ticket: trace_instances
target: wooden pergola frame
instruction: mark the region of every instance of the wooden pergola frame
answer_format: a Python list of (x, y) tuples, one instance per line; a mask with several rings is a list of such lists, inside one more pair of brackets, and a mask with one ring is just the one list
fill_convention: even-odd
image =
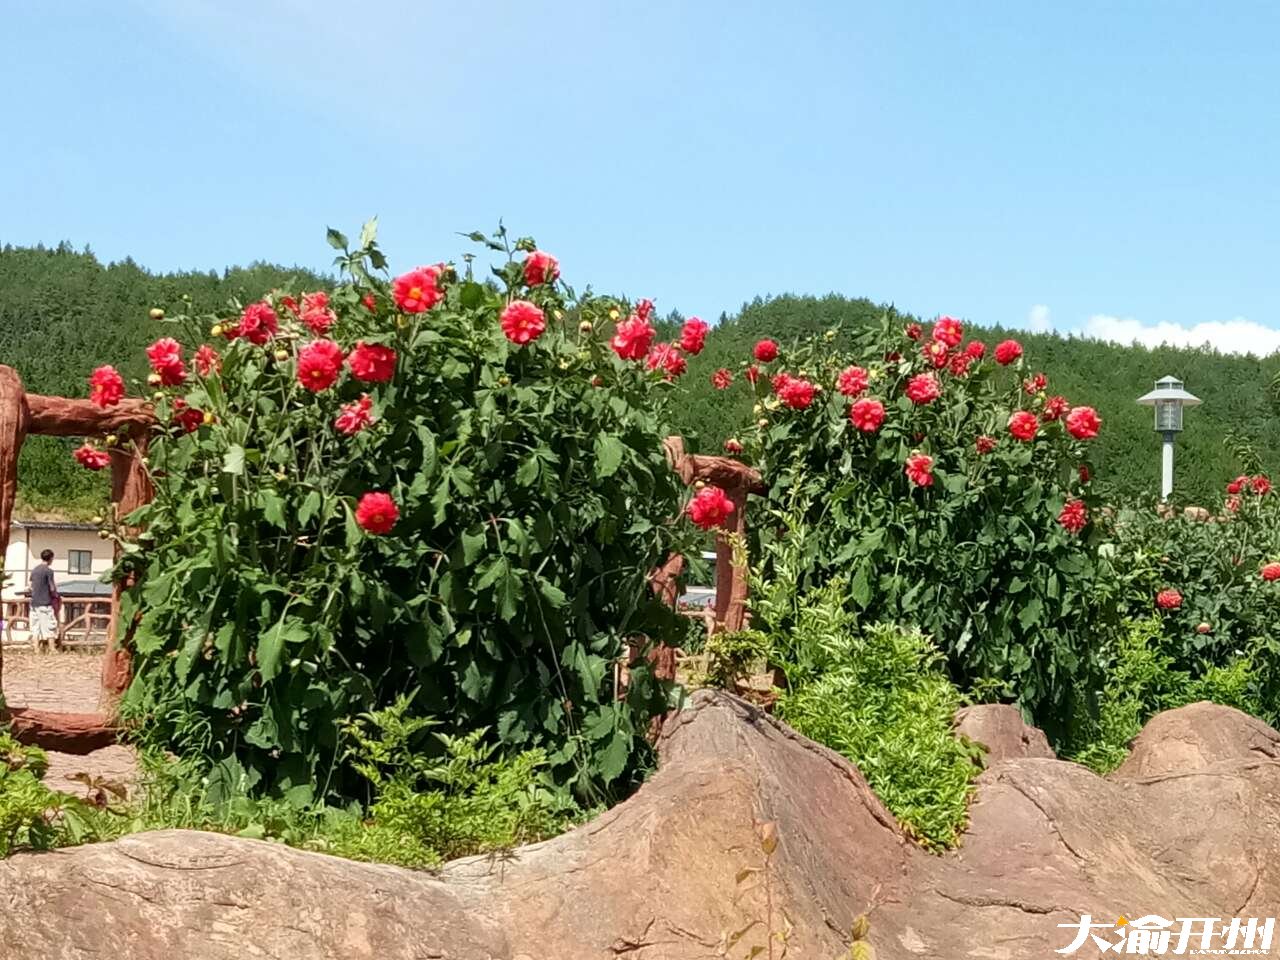
[[(116, 517), (123, 517), (152, 499), (154, 491), (142, 458), (145, 454), (151, 429), (157, 423), (152, 406), (144, 401), (127, 399), (104, 410), (88, 400), (27, 394), (15, 369), (0, 364), (0, 559), (7, 550), (16, 492), (18, 458), (25, 438), (32, 435), (73, 436), (98, 436), (115, 433), (123, 442), (111, 448), (111, 497)], [(73, 754), (84, 754), (117, 741), (119, 730), (114, 718), (114, 702), (126, 688), (131, 678), (131, 660), (126, 641), (133, 625), (122, 636), (119, 615), (121, 593), (128, 585), (118, 581), (113, 585), (111, 614), (102, 666), (103, 711), (98, 713), (68, 713), (33, 709), (16, 705), (0, 710), (0, 721), (10, 722), (12, 733), (22, 742)], [(0, 693), (3, 689), (3, 651), (0, 647)]]

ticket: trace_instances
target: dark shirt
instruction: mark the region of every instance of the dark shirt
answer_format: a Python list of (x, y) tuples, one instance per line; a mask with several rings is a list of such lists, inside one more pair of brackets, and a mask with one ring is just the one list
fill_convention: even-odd
[(34, 568), (31, 573), (31, 606), (36, 607), (46, 607), (52, 605), (52, 599), (56, 594), (53, 571), (48, 565), (42, 563)]

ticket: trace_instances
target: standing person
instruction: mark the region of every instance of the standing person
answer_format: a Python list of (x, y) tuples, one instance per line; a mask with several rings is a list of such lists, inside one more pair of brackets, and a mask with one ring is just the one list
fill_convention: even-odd
[(53, 550), (45, 549), (40, 555), (42, 563), (33, 568), (30, 576), (31, 606), (31, 617), (30, 624), (34, 647), (39, 650), (57, 640), (57, 620), (55, 608), (61, 604), (53, 572), (50, 565), (54, 558)]

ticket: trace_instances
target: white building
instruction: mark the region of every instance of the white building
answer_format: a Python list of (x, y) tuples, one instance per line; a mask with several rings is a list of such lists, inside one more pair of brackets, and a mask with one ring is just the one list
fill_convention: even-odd
[(59, 521), (14, 520), (10, 529), (10, 538), (4, 561), (4, 578), (0, 593), (0, 607), (4, 628), (0, 636), (6, 642), (22, 643), (29, 639), (28, 628), (30, 572), (40, 562), (40, 553), (47, 549), (54, 551), (52, 567), (63, 604), (60, 616), (60, 629), (68, 642), (75, 640), (86, 642), (100, 638), (109, 619), (112, 587), (100, 581), (113, 565), (112, 544), (97, 537), (97, 527), (91, 524)]

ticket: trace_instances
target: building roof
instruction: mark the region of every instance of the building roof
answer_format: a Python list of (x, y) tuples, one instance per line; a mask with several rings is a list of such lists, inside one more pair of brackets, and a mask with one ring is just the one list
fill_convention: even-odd
[(94, 524), (81, 522), (27, 519), (14, 519), (12, 522), (13, 526), (22, 527), (30, 529), (47, 529), (93, 531), (98, 530)]
[[(65, 599), (75, 599), (89, 597), (111, 597), (113, 588), (111, 584), (97, 581), (80, 579), (57, 583), (58, 594)], [(30, 587), (20, 592), (22, 596), (30, 596)]]

